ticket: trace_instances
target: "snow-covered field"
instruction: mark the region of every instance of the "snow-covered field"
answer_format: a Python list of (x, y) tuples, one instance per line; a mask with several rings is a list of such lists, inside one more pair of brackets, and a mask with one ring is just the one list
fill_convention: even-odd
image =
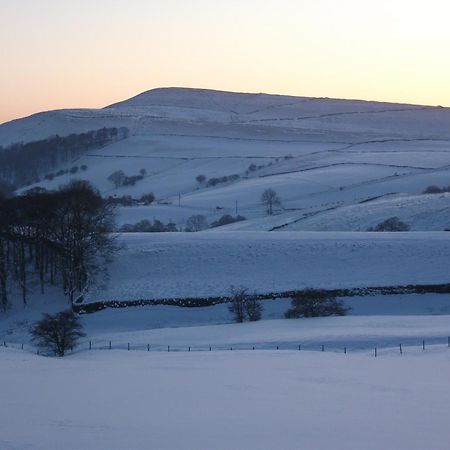
[(118, 244), (123, 246), (109, 267), (109, 277), (92, 283), (86, 296), (86, 301), (111, 300), (133, 300), (157, 298), (203, 297), (228, 294), (231, 285), (247, 287), (251, 292), (266, 293), (309, 288), (342, 288), (443, 283), (449, 282), (447, 266), (450, 249), (450, 232), (365, 233), (345, 232), (285, 232), (281, 233), (259, 232), (202, 232), (198, 233), (124, 233), (118, 237)]
[[(263, 320), (257, 323), (234, 324), (227, 304), (206, 307), (186, 308), (164, 305), (108, 309), (92, 314), (82, 315), (81, 320), (87, 334), (80, 345), (80, 351), (87, 350), (89, 340), (95, 348), (108, 348), (110, 340), (114, 348), (126, 348), (129, 342), (133, 350), (147, 350), (147, 344), (151, 345), (152, 350), (165, 350), (169, 344), (175, 350), (197, 349), (204, 350), (211, 346), (216, 349), (233, 348), (247, 349), (254, 346), (261, 349), (274, 349), (277, 345), (284, 349), (297, 348), (300, 343), (305, 349), (318, 350), (323, 343), (328, 350), (342, 351), (344, 347), (353, 350), (371, 351), (375, 348), (395, 347), (400, 344), (419, 346), (424, 339), (428, 344), (445, 342), (450, 334), (450, 294), (403, 294), (388, 296), (378, 295), (362, 297), (342, 298), (345, 305), (351, 308), (347, 316), (291, 320), (284, 319), (284, 314), (290, 306), (290, 299), (263, 300)], [(18, 347), (24, 344), (27, 351), (35, 351), (30, 342), (29, 327), (41, 317), (41, 313), (57, 311), (67, 307), (67, 303), (55, 301), (46, 303), (37, 297), (34, 303), (25, 309), (17, 306), (0, 320), (0, 342), (6, 341), (8, 345)]]
[(391, 450), (447, 450), (450, 433), (447, 423), (450, 400), (448, 377), (450, 366), (449, 349), (440, 348), (423, 350), (419, 349), (401, 356), (393, 352), (375, 358), (367, 355), (285, 351), (152, 353), (117, 351), (87, 352), (60, 359), (44, 358), (0, 347), (2, 383), (0, 395), (0, 448), (7, 450), (50, 450), (181, 449), (192, 450), (238, 449)]

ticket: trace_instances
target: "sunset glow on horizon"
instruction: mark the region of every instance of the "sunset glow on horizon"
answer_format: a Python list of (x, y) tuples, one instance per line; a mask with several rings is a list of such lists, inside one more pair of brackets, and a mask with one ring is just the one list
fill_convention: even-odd
[(171, 86), (196, 87), (245, 92), (262, 92), (316, 97), (353, 98), (394, 102), (450, 106), (450, 26), (450, 4), (444, 0), (377, 0), (232, 0), (224, 1), (190, 0), (79, 0), (75, 1), (47, 0), (0, 0), (0, 123), (44, 110), (81, 107), (102, 107), (153, 88)]

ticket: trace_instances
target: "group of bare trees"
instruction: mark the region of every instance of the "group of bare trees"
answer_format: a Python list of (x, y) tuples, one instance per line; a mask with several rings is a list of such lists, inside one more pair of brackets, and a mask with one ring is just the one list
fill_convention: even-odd
[(374, 227), (367, 228), (367, 231), (384, 232), (402, 232), (410, 230), (410, 226), (406, 223), (400, 220), (398, 217), (394, 216), (383, 221), (379, 223)]
[(46, 285), (59, 285), (72, 302), (77, 292), (81, 292), (90, 278), (103, 266), (103, 262), (109, 259), (114, 249), (114, 244), (110, 234), (114, 226), (113, 207), (104, 201), (100, 194), (87, 181), (75, 181), (55, 191), (49, 192), (39, 189), (22, 196), (0, 199), (0, 307), (5, 310), (8, 306), (8, 297), (12, 289), (20, 289), (23, 303), (27, 303), (30, 283), (38, 282), (43, 293)]
[(17, 143), (4, 148), (0, 148), (0, 180), (18, 187), (37, 182), (46, 174), (58, 167), (64, 165), (86, 153), (90, 150), (100, 148), (108, 144), (128, 137), (130, 131), (126, 128), (114, 128), (103, 128), (78, 134), (72, 134), (64, 137), (56, 136), (41, 140), (27, 143)]
[(247, 321), (253, 322), (261, 319), (263, 308), (260, 302), (253, 296), (249, 295), (248, 289), (242, 286), (236, 287), (231, 285), (230, 292), (230, 298), (231, 296), (230, 304), (228, 308), (232, 314), (235, 322), (240, 323)]
[(116, 189), (122, 186), (134, 186), (138, 181), (142, 181), (147, 174), (146, 168), (141, 168), (138, 175), (127, 176), (122, 170), (118, 170), (109, 175), (107, 179), (109, 181), (113, 184)]

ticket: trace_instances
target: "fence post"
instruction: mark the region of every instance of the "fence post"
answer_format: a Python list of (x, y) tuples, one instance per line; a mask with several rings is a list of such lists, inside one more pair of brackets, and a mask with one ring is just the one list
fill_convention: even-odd
[(149, 353), (150, 349), (150, 344), (148, 344), (147, 346), (147, 350)]
[(344, 354), (347, 354), (347, 347), (344, 347)]
[(422, 343), (422, 349), (425, 350), (425, 340), (423, 340)]
[(298, 345), (298, 351), (301, 351), (301, 345)]
[(169, 349), (166, 351), (170, 352), (170, 346), (166, 347)]
[(25, 349), (24, 348), (24, 344), (22, 342), (21, 346), (21, 350)]
[(112, 344), (110, 340), (109, 342), (109, 348), (111, 351), (112, 348)]
[(322, 343), (322, 350), (320, 351), (324, 352), (324, 345)]
[(377, 349), (375, 346), (374, 352), (374, 356), (377, 357)]
[(6, 347), (7, 347), (6, 342), (7, 341), (3, 341), (3, 346)]
[(234, 348), (230, 347), (230, 351), (234, 350), (232, 349)]
[(450, 347), (450, 337), (448, 337), (448, 347)]
[(279, 346), (277, 346), (276, 349), (279, 350)]
[(402, 348), (402, 344), (400, 344), (399, 347), (400, 354), (402, 354), (403, 353)]
[(90, 340), (89, 342), (89, 350), (93, 349), (92, 348), (92, 344)]
[(37, 355), (39, 355), (39, 349), (37, 349)]
[(211, 345), (209, 348), (209, 351), (211, 351)]
[(252, 349), (255, 350), (255, 349), (254, 345)]
[(130, 343), (128, 343), (127, 346), (128, 352), (130, 349)]
[(191, 351), (191, 347), (188, 347), (188, 352), (190, 352)]

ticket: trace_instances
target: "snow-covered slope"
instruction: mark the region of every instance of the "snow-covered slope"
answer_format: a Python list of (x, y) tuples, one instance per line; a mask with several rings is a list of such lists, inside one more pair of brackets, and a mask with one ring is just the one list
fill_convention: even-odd
[(436, 231), (450, 229), (450, 193), (427, 195), (395, 195), (384, 198), (331, 210), (311, 216), (285, 227), (284, 230), (296, 230), (327, 231), (331, 230), (346, 231), (365, 231), (375, 226), (387, 218), (395, 216), (410, 226), (411, 231), (432, 230)]
[[(88, 170), (80, 174), (61, 176), (39, 184), (51, 189), (74, 178), (82, 177), (94, 183), (104, 195), (130, 195), (137, 197), (148, 192), (154, 192), (159, 203), (145, 208), (126, 208), (120, 211), (119, 224), (130, 223), (143, 219), (173, 220), (181, 229), (191, 214), (204, 214), (210, 223), (225, 213), (234, 215), (236, 211), (250, 220), (234, 226), (240, 229), (258, 229), (267, 230), (294, 222), (306, 216), (335, 208), (335, 215), (340, 216), (340, 207), (354, 205), (372, 198), (393, 193), (419, 194), (430, 184), (450, 185), (450, 109), (446, 108), (358, 101), (224, 92), (198, 89), (166, 88), (148, 91), (130, 99), (98, 110), (89, 109), (49, 111), (0, 125), (0, 145), (5, 146), (13, 142), (35, 140), (54, 135), (64, 135), (108, 126), (128, 127), (132, 133), (129, 138), (89, 153), (69, 165), (88, 165)], [(282, 198), (282, 205), (275, 218), (267, 218), (260, 202), (261, 192), (267, 188), (274, 188)], [(113, 171), (122, 170), (129, 176), (138, 174), (141, 169), (147, 170), (144, 179), (131, 186), (116, 188), (106, 179)], [(202, 173), (207, 179), (238, 175), (234, 180), (209, 187), (195, 180)], [(330, 223), (319, 223), (317, 229), (362, 229), (343, 226), (330, 216)], [(385, 214), (380, 210), (379, 218), (389, 215), (401, 215), (391, 203)], [(431, 213), (430, 223), (438, 224), (437, 211)], [(408, 206), (413, 210), (417, 206), (413, 196)]]
[(450, 233), (443, 232), (387, 233), (309, 233), (290, 232), (280, 233), (258, 232), (216, 232), (208, 233), (126, 233), (117, 239), (122, 248), (109, 268), (110, 277), (92, 284), (86, 297), (86, 302), (106, 300), (134, 300), (158, 298), (170, 298), (201, 297), (229, 295), (230, 285), (243, 286), (252, 292), (263, 293), (279, 292), (309, 288), (344, 288), (443, 283), (449, 282), (447, 263), (450, 247)]

